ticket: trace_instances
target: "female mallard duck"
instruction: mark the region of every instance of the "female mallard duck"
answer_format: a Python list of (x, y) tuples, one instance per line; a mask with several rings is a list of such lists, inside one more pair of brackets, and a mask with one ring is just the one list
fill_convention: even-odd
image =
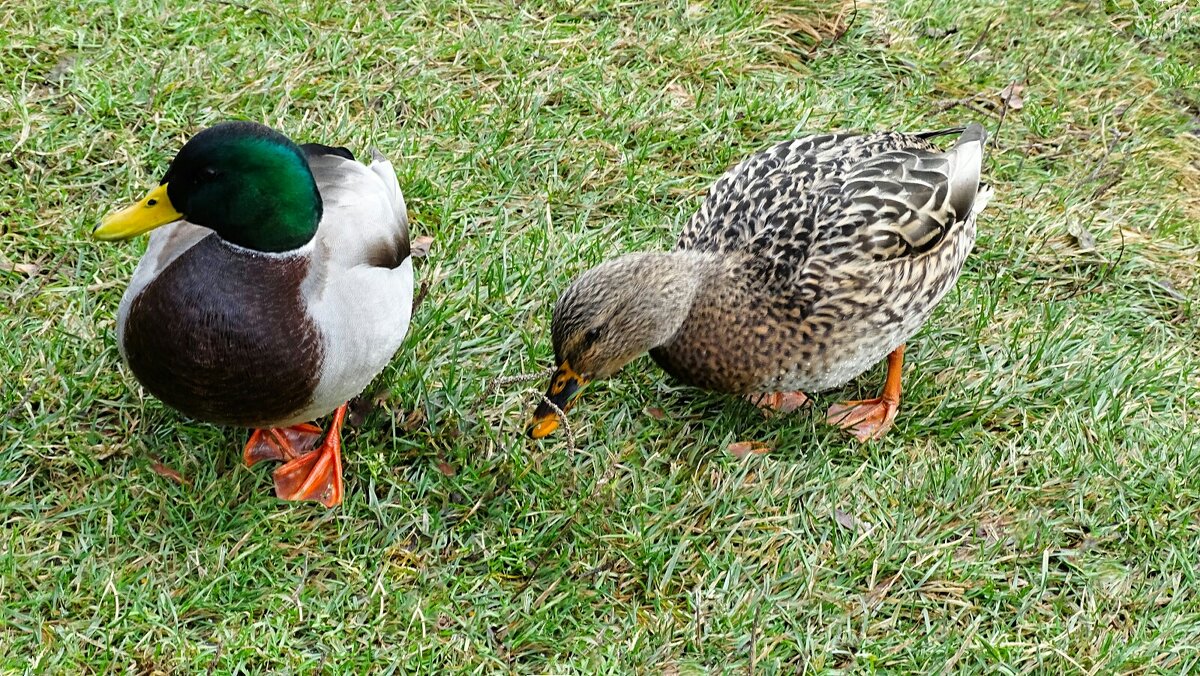
[[(160, 184), (145, 199), (106, 217), (93, 234), (103, 240), (126, 239), (156, 228), (118, 309), (117, 336), (123, 358), (147, 391), (188, 416), (215, 423), (256, 428), (243, 454), (248, 466), (266, 459), (287, 461), (274, 472), (276, 495), (286, 500), (315, 500), (331, 508), (342, 500), (340, 433), (348, 400), (357, 394), (387, 365), (407, 333), (413, 301), (413, 275), (405, 204), (391, 163), (376, 153), (369, 167), (354, 160), (349, 150), (316, 144), (298, 145), (270, 128), (247, 122), (226, 122), (200, 132), (180, 149)], [(336, 410), (335, 417), (319, 448), (320, 428), (304, 423)]]
[[(634, 253), (602, 264), (580, 275), (559, 299), (553, 311), (552, 334), (557, 370), (526, 432), (538, 439), (557, 429), (556, 407), (565, 411), (588, 382), (609, 377), (645, 351), (669, 373), (687, 384), (746, 396), (764, 408), (789, 411), (805, 403), (807, 392), (838, 388), (887, 355), (888, 377), (881, 397), (832, 406), (828, 421), (853, 431), (860, 440), (880, 438), (891, 425), (898, 407), (904, 343), (919, 329), (956, 280), (976, 237), (975, 221), (991, 194), (979, 181), (986, 131), (977, 123), (965, 128), (913, 134), (891, 132), (817, 135), (784, 142), (748, 158), (720, 177), (670, 253)], [(929, 139), (959, 132), (955, 147), (941, 153)]]

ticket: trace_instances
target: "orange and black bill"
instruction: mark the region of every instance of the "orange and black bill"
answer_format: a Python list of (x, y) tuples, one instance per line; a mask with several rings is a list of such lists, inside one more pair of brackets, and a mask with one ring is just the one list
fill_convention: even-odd
[(547, 403), (547, 399), (565, 413), (572, 405), (579, 392), (586, 386), (588, 381), (575, 372), (567, 361), (564, 361), (555, 372), (545, 395), (545, 399), (539, 404), (526, 428), (526, 433), (530, 438), (539, 439), (549, 436), (557, 429), (560, 423), (556, 411)]

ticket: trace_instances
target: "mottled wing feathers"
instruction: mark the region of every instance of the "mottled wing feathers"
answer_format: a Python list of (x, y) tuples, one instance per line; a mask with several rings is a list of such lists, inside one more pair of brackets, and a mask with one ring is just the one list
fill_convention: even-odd
[[(762, 210), (762, 206), (779, 201), (781, 197), (797, 198), (821, 177), (823, 168), (830, 166), (846, 153), (845, 140), (854, 137), (848, 134), (824, 134), (804, 137), (784, 142), (748, 157), (727, 171), (712, 186), (700, 208), (682, 229), (676, 249), (694, 249), (723, 252), (741, 249), (761, 230), (767, 213)], [(785, 187), (793, 194), (781, 195), (780, 190)], [(802, 208), (802, 203), (794, 205)]]
[(794, 270), (813, 254), (841, 249), (840, 256), (878, 260), (928, 251), (944, 239), (947, 229), (968, 216), (977, 191), (985, 130), (973, 123), (964, 129), (954, 149), (941, 153), (927, 139), (959, 132), (955, 129), (909, 134), (882, 132), (862, 135), (832, 134), (810, 136), (782, 143), (752, 156), (730, 169), (718, 180), (695, 215), (686, 224), (675, 248), (722, 252), (745, 252), (770, 259), (783, 268)]
[(954, 148), (945, 152), (917, 149), (884, 152), (854, 166), (841, 179), (832, 179), (816, 189), (823, 194), (816, 219), (833, 224), (829, 236), (822, 240), (821, 248), (824, 252), (836, 246), (854, 249), (871, 260), (880, 261), (926, 253), (941, 244), (954, 226), (966, 220), (971, 212), (979, 186), (984, 130), (979, 124), (967, 128)]

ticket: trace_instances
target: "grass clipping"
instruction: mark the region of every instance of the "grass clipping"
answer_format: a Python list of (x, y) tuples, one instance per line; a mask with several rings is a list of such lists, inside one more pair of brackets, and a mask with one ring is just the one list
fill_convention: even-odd
[[(537, 372), (497, 377), (491, 381), (485, 391), (489, 396), (497, 393), (504, 387), (512, 384), (529, 382), (542, 380), (548, 378), (553, 374), (555, 369), (551, 367)], [(539, 392), (540, 397), (555, 413), (558, 418), (566, 437), (569, 449), (574, 452), (577, 448), (575, 435), (564, 410), (558, 406), (543, 393)]]
[(765, 19), (764, 28), (773, 38), (774, 49), (807, 59), (823, 44), (838, 41), (853, 24), (858, 11), (866, 6), (863, 0), (811, 1), (788, 2), (783, 0), (766, 0), (759, 3), (759, 9)]

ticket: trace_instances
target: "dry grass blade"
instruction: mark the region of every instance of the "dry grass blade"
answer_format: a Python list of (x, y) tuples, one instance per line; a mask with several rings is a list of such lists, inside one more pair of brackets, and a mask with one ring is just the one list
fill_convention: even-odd
[(512, 384), (530, 382), (549, 377), (554, 372), (554, 368), (550, 367), (541, 371), (507, 376), (499, 376), (492, 379), (485, 388), (485, 396), (497, 394), (504, 387)]
[(554, 411), (562, 426), (566, 436), (569, 450), (573, 453), (577, 450), (576, 439), (566, 414), (562, 409), (542, 393), (540, 395), (543, 401)]
[[(554, 373), (554, 368), (550, 367), (542, 371), (508, 376), (499, 376), (491, 380), (485, 388), (482, 397), (494, 395), (507, 385), (529, 382), (545, 379)], [(578, 449), (575, 435), (565, 412), (539, 390), (538, 395), (555, 413), (564, 431), (567, 441), (569, 450), (573, 453)]]

